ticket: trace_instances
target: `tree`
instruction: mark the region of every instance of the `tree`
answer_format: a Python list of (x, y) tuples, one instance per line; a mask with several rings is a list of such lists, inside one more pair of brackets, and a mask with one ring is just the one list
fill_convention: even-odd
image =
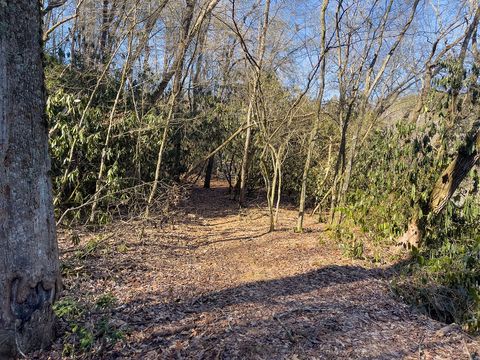
[[(381, 83), (386, 77), (388, 70), (393, 71), (389, 67), (395, 54), (403, 42), (414, 19), (420, 0), (414, 0), (407, 13), (408, 17), (403, 23), (400, 32), (391, 34), (388, 30), (388, 23), (403, 18), (392, 14), (393, 1), (389, 1), (384, 9), (373, 2), (371, 10), (380, 10), (379, 17), (380, 21), (375, 24), (368, 20), (367, 40), (361, 45), (363, 49), (358, 51), (359, 56), (355, 55), (356, 38), (359, 36), (357, 27), (350, 23), (346, 22), (347, 38), (344, 52), (340, 46), (338, 50), (339, 76), (339, 122), (341, 126), (341, 139), (335, 167), (331, 201), (331, 222), (337, 225), (341, 222), (342, 216), (336, 209), (344, 207), (355, 157), (358, 147), (358, 142), (363, 125), (367, 117), (370, 100), (374, 94), (378, 103), (395, 93), (403, 91), (410, 78), (408, 75), (406, 80), (391, 86), (382, 94), (376, 94)], [(337, 36), (341, 36), (340, 29), (340, 23), (336, 21)], [(349, 128), (356, 119), (356, 129), (352, 129), (350, 135)], [(391, 44), (385, 40), (387, 36), (394, 40)], [(341, 13), (341, 0), (336, 13)], [(358, 21), (358, 16), (354, 14), (353, 21)]]
[[(442, 212), (456, 191), (472, 169), (480, 159), (480, 121), (475, 119), (463, 142), (459, 147), (457, 153), (435, 182), (430, 192), (429, 199), (426, 204), (416, 204), (418, 208), (410, 222), (406, 232), (398, 239), (397, 244), (406, 248), (417, 248), (423, 244), (423, 234), (426, 220), (428, 216), (435, 217)], [(464, 68), (468, 44), (472, 42), (475, 66), (478, 66), (479, 57), (476, 48), (476, 35), (480, 17), (480, 6), (477, 5), (472, 21), (465, 31), (459, 55), (455, 60), (456, 69), (449, 80), (450, 86), (448, 90), (450, 114), (447, 126), (449, 128), (467, 116), (459, 114), (463, 106), (458, 100), (466, 72)], [(426, 91), (430, 89), (431, 85), (426, 83), (423, 97), (426, 97)], [(432, 81), (431, 72), (426, 77), (426, 81)], [(473, 84), (478, 83), (478, 72), (474, 79)], [(418, 103), (423, 105), (422, 95)], [(469, 87), (467, 94), (473, 92)], [(418, 119), (419, 111), (414, 116)], [(463, 98), (469, 99), (468, 95)]]
[[(247, 113), (247, 118), (246, 123), (247, 129), (245, 139), (245, 144), (240, 176), (240, 187), (239, 202), (241, 206), (245, 206), (246, 200), (246, 188), (248, 176), (249, 155), (251, 139), (251, 130), (252, 118), (254, 114), (254, 107), (259, 87), (259, 85), (265, 53), (266, 43), (265, 44), (269, 24), (270, 8), (271, 0), (266, 0), (264, 6), (262, 27), (259, 30), (258, 39), (257, 58), (255, 61), (249, 53), (244, 41), (242, 41), (243, 49), (253, 68), (252, 85)], [(234, 7), (232, 9), (232, 18), (235, 22), (235, 12)], [(234, 6), (236, 2), (232, 2), (232, 5)], [(238, 36), (240, 33), (237, 29)]]
[(299, 205), (299, 210), (296, 228), (296, 232), (303, 232), (303, 226), (305, 207), (307, 184), (315, 142), (320, 124), (321, 120), (321, 116), (322, 104), (325, 86), (325, 80), (326, 64), (325, 55), (327, 51), (326, 44), (326, 12), (329, 4), (329, 0), (323, 0), (321, 14), (321, 47), (322, 55), (320, 79), (320, 84), (318, 96), (318, 106), (316, 116), (308, 140), (307, 147), (307, 151), (301, 185)]
[(52, 304), (57, 296), (60, 286), (58, 256), (49, 172), (50, 166), (47, 137), (47, 122), (44, 114), (45, 98), (41, 42), (42, 37), (40, 3), (35, 0), (0, 1), (0, 193), (0, 291), (0, 358), (7, 358), (45, 346), (51, 341), (53, 334), (53, 319)]

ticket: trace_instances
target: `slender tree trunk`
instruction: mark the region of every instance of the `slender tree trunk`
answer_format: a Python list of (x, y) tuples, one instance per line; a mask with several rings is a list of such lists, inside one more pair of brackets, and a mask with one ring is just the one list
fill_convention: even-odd
[(307, 148), (307, 153), (304, 166), (302, 177), (299, 204), (297, 223), (295, 231), (298, 232), (302, 232), (303, 230), (304, 213), (305, 209), (306, 195), (308, 175), (309, 175), (311, 164), (311, 160), (313, 153), (315, 142), (315, 137), (317, 136), (319, 119), (317, 118), (311, 131), (309, 136)]
[[(77, 34), (77, 30), (78, 18), (80, 15), (80, 6), (79, 8), (77, 4), (77, 15), (73, 20), (73, 24), (70, 30), (69, 30), (71, 35), (70, 52), (70, 64), (75, 66), (76, 58), (75, 54), (76, 50), (75, 45), (76, 47)], [(74, 3), (78, 4), (78, 0)]]
[(130, 59), (132, 47), (133, 36), (131, 33), (127, 53), (127, 57), (125, 63), (123, 67), (121, 78), (119, 86), (113, 106), (110, 113), (106, 139), (102, 150), (100, 162), (99, 172), (97, 178), (95, 192), (92, 205), (90, 217), (90, 221), (94, 222), (96, 209), (98, 205), (98, 201), (102, 187), (103, 179), (106, 166), (107, 154), (108, 148), (110, 144), (110, 140), (113, 127), (113, 122), (117, 107), (127, 78), (128, 70), (130, 66)]
[(196, 114), (198, 110), (198, 100), (199, 96), (203, 93), (205, 77), (205, 73), (204, 68), (206, 66), (205, 55), (205, 50), (207, 39), (208, 31), (210, 24), (211, 20), (211, 16), (209, 15), (198, 37), (197, 58), (195, 66), (192, 66), (191, 74), (192, 90), (192, 101), (191, 108), (193, 113)]
[(145, 217), (148, 219), (151, 205), (155, 197), (158, 186), (163, 159), (164, 150), (167, 142), (168, 133), (170, 128), (170, 123), (173, 117), (174, 110), (177, 99), (178, 94), (172, 92), (169, 107), (169, 111), (167, 117), (160, 144), (158, 152), (157, 159), (156, 168), (152, 188), (149, 196), (145, 213)]
[(109, 6), (110, 1), (108, 0), (103, 0), (102, 17), (101, 35), (100, 38), (99, 55), (101, 58), (102, 62), (104, 61), (105, 57), (105, 52), (107, 41), (107, 37), (109, 36), (110, 26), (109, 28), (110, 23), (110, 19)]
[[(157, 88), (151, 96), (151, 100), (153, 103), (162, 97), (168, 85), (175, 74), (176, 69), (179, 67), (179, 63), (184, 61), (187, 50), (193, 38), (200, 29), (204, 21), (217, 5), (220, 0), (211, 0), (208, 4), (198, 16), (193, 26), (180, 43), (176, 53), (175, 57), (171, 66), (164, 69), (163, 77)], [(196, 0), (187, 0), (187, 8), (192, 5), (195, 6)]]
[(211, 181), (213, 168), (214, 164), (214, 156), (213, 156), (209, 158), (208, 161), (206, 169), (206, 173), (204, 183), (204, 188), (206, 189), (210, 189), (210, 185)]
[[(270, 197), (269, 201), (270, 223), (270, 227), (269, 231), (271, 232), (275, 230), (275, 221), (274, 210), (275, 198), (277, 191), (277, 184), (279, 177), (279, 158), (277, 153), (276, 155), (273, 151), (271, 152), (273, 171), (273, 178), (271, 184), (269, 197)], [(268, 173), (265, 175), (268, 176)]]
[(340, 118), (342, 123), (341, 128), (341, 139), (334, 170), (334, 175), (332, 191), (330, 210), (330, 221), (333, 225), (338, 223), (338, 211), (335, 209), (338, 205), (338, 199), (344, 171), (346, 163), (346, 147), (348, 128), (350, 120), (351, 108), (351, 103), (344, 119), (343, 110), (340, 111)]
[[(185, 61), (186, 42), (189, 36), (189, 33), (197, 0), (188, 0), (184, 16), (182, 22), (182, 29), (180, 41), (181, 44), (179, 49), (177, 49), (177, 60), (178, 58), (177, 67), (174, 73), (174, 77), (173, 92), (180, 96), (183, 85), (183, 73)], [(173, 140), (172, 138), (174, 150), (172, 175), (175, 180), (179, 182), (182, 169), (182, 150), (183, 132), (184, 132), (182, 124), (177, 124), (172, 127)], [(177, 101), (175, 101), (173, 115), (177, 114), (179, 111), (179, 107)], [(183, 54), (180, 59), (178, 52), (179, 51)]]
[(325, 82), (326, 60), (325, 61), (326, 43), (326, 11), (330, 0), (323, 0), (321, 15), (321, 37), (322, 55), (323, 57), (321, 65), (320, 82), (320, 86), (318, 100), (318, 107), (315, 121), (309, 136), (307, 147), (307, 155), (305, 161), (302, 178), (299, 205), (298, 216), (296, 228), (296, 232), (303, 232), (303, 226), (305, 207), (307, 184), (315, 142), (320, 124), (321, 112)]
[[(359, 112), (357, 126), (354, 132), (353, 138), (348, 152), (346, 155), (345, 168), (342, 175), (340, 188), (338, 193), (337, 204), (343, 207), (346, 202), (346, 198), (350, 183), (354, 162), (359, 144), (358, 143), (360, 136), (363, 122), (365, 121), (367, 105), (366, 100), (362, 100), (363, 103)], [(341, 213), (337, 218), (338, 222), (342, 221)]]
[(273, 168), (273, 179), (270, 179), (269, 172), (267, 166), (265, 162), (265, 157), (268, 150), (266, 147), (262, 152), (260, 159), (260, 166), (265, 185), (267, 203), (269, 214), (269, 232), (273, 232), (275, 227), (274, 220), (274, 200), (276, 187), (277, 175), (276, 163), (273, 152), (270, 152)]
[[(463, 72), (468, 46), (473, 35), (477, 36), (477, 29), (480, 18), (480, 4), (477, 3), (477, 7), (472, 21), (466, 30), (465, 37), (464, 37), (460, 52), (457, 58), (458, 66), (463, 70), (454, 74), (455, 80), (454, 82), (462, 85), (464, 73)], [(461, 86), (453, 86), (451, 90), (451, 114), (449, 127), (453, 127), (453, 126), (457, 119), (457, 115), (458, 99), (460, 94)]]
[(251, 139), (251, 128), (255, 102), (262, 72), (263, 60), (265, 52), (265, 42), (269, 24), (270, 6), (271, 0), (265, 0), (265, 3), (263, 17), (263, 24), (258, 36), (257, 63), (254, 72), (253, 89), (250, 97), (247, 115), (247, 130), (245, 142), (243, 158), (241, 167), (240, 182), (240, 187), (239, 202), (241, 206), (245, 206), (246, 200), (246, 189), (248, 178), (249, 155)]
[(229, 189), (228, 193), (231, 194), (232, 194), (233, 188), (233, 168), (234, 154), (232, 154), (227, 170), (227, 172), (226, 177), (229, 184)]
[(40, 5), (39, 1), (18, 0), (0, 2), (0, 193), (0, 323), (0, 358), (4, 360), (35, 349), (46, 347), (52, 339), (54, 318), (52, 306), (60, 287), (58, 256), (51, 190), (47, 122), (45, 116), (45, 95), (41, 49), (42, 35)]
[(251, 127), (252, 123), (253, 109), (253, 103), (254, 99), (251, 98), (249, 104), (247, 112), (247, 116), (246, 125), (247, 126), (245, 138), (244, 148), (242, 161), (240, 173), (239, 186), (239, 200), (240, 206), (246, 206), (246, 190), (248, 175), (248, 171), (249, 153), (252, 133), (252, 129)]
[(278, 224), (279, 212), (281, 200), (282, 190), (283, 175), (282, 172), (282, 163), (280, 159), (280, 158), (277, 159), (278, 163), (277, 165), (278, 177), (277, 194), (277, 198), (275, 212), (275, 216), (274, 223), (276, 227)]
[[(137, 131), (137, 135), (135, 143), (135, 150), (133, 159), (133, 163), (135, 168), (134, 173), (137, 180), (139, 183), (141, 180), (141, 162), (140, 158), (141, 146), (141, 131)], [(136, 120), (138, 129), (141, 129), (142, 120), (143, 120), (142, 116), (139, 111), (138, 104), (136, 96), (134, 87), (132, 85), (131, 77), (127, 79), (130, 86), (131, 97), (135, 115)]]

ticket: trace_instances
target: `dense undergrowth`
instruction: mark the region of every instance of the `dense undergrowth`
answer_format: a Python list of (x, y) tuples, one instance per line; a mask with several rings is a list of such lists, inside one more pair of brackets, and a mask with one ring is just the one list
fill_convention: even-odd
[[(140, 104), (145, 94), (132, 92), (125, 94), (115, 112), (111, 113), (117, 89), (120, 85), (119, 74), (108, 75), (100, 82), (101, 74), (95, 69), (82, 69), (58, 62), (55, 58), (48, 57), (46, 71), (46, 83), (48, 92), (47, 113), (50, 125), (50, 146), (52, 157), (52, 173), (55, 208), (58, 221), (64, 225), (93, 224), (106, 224), (116, 218), (131, 218), (142, 214), (145, 210), (155, 171), (157, 153), (165, 122), (166, 104), (147, 111)], [(215, 132), (223, 130), (214, 127), (205, 135), (205, 127), (209, 129), (203, 118), (213, 118), (220, 109), (207, 102), (201, 119), (197, 119), (186, 135), (191, 142), (184, 142), (182, 148), (177, 150), (174, 144), (168, 145), (157, 192), (152, 207), (157, 214), (166, 216), (185, 194), (185, 190), (172, 174), (184, 172), (187, 161), (207, 150), (201, 147), (194, 148), (192, 143), (206, 143), (205, 136), (217, 136)], [(104, 173), (99, 181), (99, 172), (103, 158)], [(178, 151), (187, 154), (181, 156), (182, 161), (175, 161)], [(94, 215), (91, 216), (93, 202), (97, 202)], [(174, 131), (180, 132), (185, 129), (174, 129), (171, 136), (175, 136)]]
[[(110, 222), (115, 218), (130, 218), (140, 215), (144, 212), (155, 175), (158, 152), (168, 115), (168, 97), (154, 105), (149, 102), (149, 93), (137, 89), (134, 83), (126, 87), (119, 103), (112, 109), (118, 89), (121, 85), (121, 74), (114, 72), (103, 77), (99, 70), (65, 63), (49, 55), (46, 62), (46, 84), (48, 93), (47, 116), (49, 121), (54, 199), (57, 218), (63, 225), (93, 224), (101, 225)], [(175, 117), (169, 125), (160, 176), (160, 185), (154, 197), (155, 202), (152, 207), (156, 213), (165, 215), (184, 196), (185, 191), (180, 178), (188, 173), (194, 182), (204, 175), (206, 166), (205, 156), (218, 147), (242, 126), (243, 92), (239, 91), (229, 95), (228, 100), (217, 98), (208, 92), (198, 95), (194, 105), (183, 99), (176, 110)], [(216, 156), (214, 173), (228, 181), (232, 190), (238, 184), (239, 164), (243, 149), (243, 139), (238, 136), (229, 141)], [(304, 154), (301, 142), (286, 151), (283, 160), (284, 177), (282, 187), (283, 193), (294, 200), (297, 196), (302, 169), (298, 165)], [(264, 186), (258, 161), (251, 161), (248, 182), (249, 195)], [(272, 91), (287, 93), (277, 79), (272, 77)], [(309, 182), (310, 193), (315, 191), (316, 176), (312, 175)], [(252, 158), (258, 158), (260, 152), (252, 149)], [(306, 132), (300, 132), (295, 136), (304, 137)], [(284, 105), (288, 106), (292, 100), (287, 98)], [(94, 215), (90, 216), (95, 202)], [(147, 82), (154, 80), (141, 78)], [(99, 177), (102, 166), (103, 174)], [(281, 100), (274, 102), (279, 105)]]
[(348, 257), (363, 258), (364, 241), (374, 247), (374, 260), (380, 260), (388, 255), (388, 250), (403, 233), (408, 222), (418, 211), (425, 221), (424, 246), (414, 250), (412, 260), (402, 268), (399, 276), (392, 281), (393, 289), (403, 299), (430, 316), (445, 322), (461, 324), (469, 331), (476, 332), (480, 329), (480, 197), (478, 190), (478, 170), (472, 170), (464, 184), (457, 192), (443, 213), (436, 217), (422, 215), (422, 205), (428, 201), (436, 177), (447, 164), (457, 146), (447, 148), (441, 146), (441, 128), (433, 124), (419, 132), (424, 135), (415, 138), (416, 126), (400, 122), (395, 127), (379, 130), (372, 136), (372, 140), (359, 155), (357, 173), (353, 176), (352, 187), (346, 208), (341, 208), (345, 221), (335, 230)]
[[(378, 260), (385, 256), (405, 230), (410, 220), (416, 218), (424, 224), (423, 244), (419, 249), (414, 248), (412, 260), (401, 269), (401, 274), (392, 282), (395, 292), (402, 298), (427, 314), (444, 322), (462, 324), (468, 331), (477, 332), (480, 328), (480, 202), (478, 167), (473, 168), (442, 212), (438, 214), (426, 212), (437, 178), (458, 153), (474, 151), (467, 140), (469, 124), (475, 121), (478, 112), (476, 79), (478, 78), (478, 70), (475, 65), (467, 69), (459, 68), (456, 61), (451, 59), (444, 62), (439, 76), (433, 82), (434, 87), (416, 124), (409, 119), (399, 120), (393, 124), (386, 124), (375, 131), (358, 154), (346, 205), (341, 210), (345, 220), (335, 230), (348, 256), (363, 257), (364, 240), (375, 246), (374, 260)], [(452, 104), (457, 104), (458, 95), (462, 101), (452, 111)]]

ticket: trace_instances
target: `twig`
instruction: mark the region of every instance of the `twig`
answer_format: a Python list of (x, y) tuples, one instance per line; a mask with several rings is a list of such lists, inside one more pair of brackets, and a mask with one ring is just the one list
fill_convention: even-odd
[(418, 345), (418, 359), (421, 360), (422, 358), (422, 347), (425, 337), (425, 335), (423, 335)]
[(326, 309), (318, 308), (296, 308), (274, 316), (278, 318), (283, 317), (289, 315), (293, 313), (300, 312), (322, 312)]
[(273, 319), (276, 320), (285, 331), (289, 339), (292, 343), (295, 343), (296, 341), (290, 329), (287, 328), (281, 321), (278, 317), (279, 316), (274, 316)]
[[(69, 208), (65, 210), (65, 211), (60, 217), (56, 224), (58, 227), (62, 222), (64, 218), (69, 212), (79, 210), (93, 203), (94, 199), (94, 195), (92, 195), (89, 199), (89, 200), (82, 204), (78, 206)], [(145, 183), (137, 185), (114, 192), (105, 195), (98, 198), (97, 200), (99, 201), (112, 196), (114, 195), (118, 195), (129, 191), (148, 186), (152, 185), (149, 181)], [(102, 190), (107, 187), (104, 185), (99, 191), (99, 192)], [(94, 193), (97, 194), (98, 192)]]
[(474, 358), (472, 354), (468, 348), (466, 343), (464, 338), (463, 340), (462, 338), (462, 342), (464, 346), (466, 354), (468, 355), (470, 360), (473, 360)]

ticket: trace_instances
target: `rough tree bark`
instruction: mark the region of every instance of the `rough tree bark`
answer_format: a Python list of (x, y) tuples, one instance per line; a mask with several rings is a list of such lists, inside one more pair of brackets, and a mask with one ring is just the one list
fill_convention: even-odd
[(51, 306), (56, 298), (60, 287), (58, 257), (53, 211), (51, 185), (49, 175), (50, 164), (48, 153), (47, 123), (44, 112), (45, 98), (41, 44), (42, 40), (40, 2), (28, 0), (0, 1), (0, 249), (0, 359), (9, 358), (47, 345), (52, 339), (54, 318)]

